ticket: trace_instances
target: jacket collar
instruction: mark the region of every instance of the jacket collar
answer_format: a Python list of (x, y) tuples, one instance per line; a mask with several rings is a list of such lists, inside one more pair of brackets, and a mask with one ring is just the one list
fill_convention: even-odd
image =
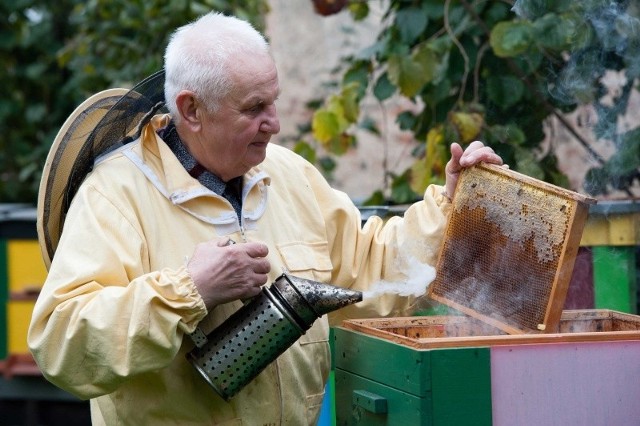
[[(189, 174), (171, 150), (157, 134), (157, 130), (167, 125), (170, 119), (169, 115), (160, 115), (153, 118), (143, 129), (139, 141), (124, 146), (129, 148), (123, 150), (123, 155), (129, 159), (147, 178), (156, 189), (173, 204), (201, 220), (220, 227), (223, 235), (240, 230), (239, 223), (233, 210), (222, 197), (204, 186)], [(257, 166), (245, 174), (242, 194), (243, 206), (242, 213), (244, 226), (248, 228), (254, 227), (256, 222), (264, 213), (267, 207), (268, 187), (270, 180), (269, 176)], [(207, 200), (219, 206), (223, 203), (227, 208), (205, 208)]]

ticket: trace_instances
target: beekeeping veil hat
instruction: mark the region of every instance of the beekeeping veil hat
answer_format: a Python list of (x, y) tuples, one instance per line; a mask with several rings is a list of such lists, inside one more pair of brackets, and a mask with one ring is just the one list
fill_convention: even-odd
[(67, 119), (59, 131), (50, 149), (44, 167), (39, 189), (37, 209), (37, 229), (39, 242), (46, 267), (49, 268), (60, 238), (68, 209), (80, 185), (93, 168), (96, 159), (137, 138), (142, 128), (154, 114), (164, 107), (164, 71), (159, 71), (142, 81), (129, 90), (120, 88), (105, 90), (90, 97), (79, 106)]

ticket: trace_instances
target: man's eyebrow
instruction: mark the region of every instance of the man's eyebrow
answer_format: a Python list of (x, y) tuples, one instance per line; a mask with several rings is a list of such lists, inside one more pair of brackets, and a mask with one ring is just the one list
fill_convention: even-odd
[[(267, 97), (266, 96), (258, 95), (251, 95), (251, 96), (247, 98), (244, 102), (244, 104), (248, 104), (265, 103), (267, 99)], [(282, 92), (279, 89), (274, 99), (275, 100), (277, 100), (280, 96)]]

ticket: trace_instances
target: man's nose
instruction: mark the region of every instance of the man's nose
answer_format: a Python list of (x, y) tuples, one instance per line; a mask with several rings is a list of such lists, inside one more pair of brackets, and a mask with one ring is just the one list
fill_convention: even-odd
[(278, 116), (277, 111), (275, 105), (272, 105), (268, 110), (265, 118), (260, 127), (260, 131), (266, 133), (275, 134), (279, 133), (280, 129), (280, 125)]

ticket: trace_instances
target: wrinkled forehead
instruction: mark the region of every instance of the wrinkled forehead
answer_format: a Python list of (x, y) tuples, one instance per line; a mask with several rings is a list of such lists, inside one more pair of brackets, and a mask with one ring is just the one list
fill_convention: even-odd
[(244, 74), (254, 75), (272, 72), (277, 75), (276, 65), (274, 60), (270, 53), (266, 52), (256, 54), (238, 54), (231, 56), (227, 62), (227, 68), (234, 76), (237, 75), (241, 76)]
[(277, 96), (280, 90), (279, 85), (277, 69), (275, 62), (271, 56), (266, 54), (256, 57), (245, 57), (236, 61), (231, 61), (231, 65), (230, 70), (233, 87), (231, 93), (236, 95), (245, 96), (255, 93), (259, 93), (265, 96)]

